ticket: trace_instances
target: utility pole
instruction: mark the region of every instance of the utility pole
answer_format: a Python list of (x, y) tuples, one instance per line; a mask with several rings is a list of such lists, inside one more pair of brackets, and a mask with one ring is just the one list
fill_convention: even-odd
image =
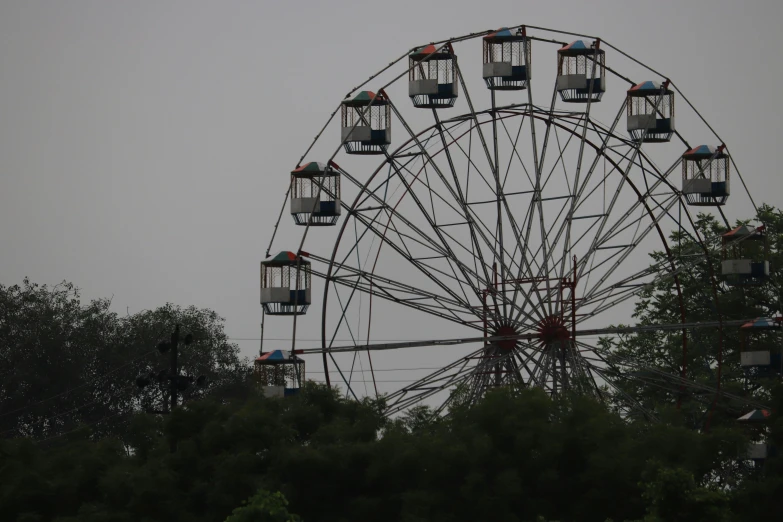
[[(166, 414), (171, 413), (178, 407), (178, 396), (180, 392), (185, 390), (195, 382), (197, 386), (202, 387), (207, 385), (207, 377), (202, 375), (195, 379), (191, 376), (184, 376), (180, 375), (178, 360), (178, 351), (180, 340), (181, 324), (176, 324), (169, 340), (160, 342), (157, 347), (161, 355), (170, 350), (169, 368), (156, 373), (152, 372), (148, 375), (139, 376), (135, 381), (140, 390), (157, 381), (161, 395), (163, 409), (159, 410), (148, 408), (146, 412), (156, 414)], [(183, 340), (183, 345), (191, 345), (194, 340), (192, 334), (186, 334)], [(172, 440), (171, 445), (171, 452), (176, 452), (176, 442)], [(167, 401), (165, 394), (167, 378), (169, 395)]]
[(170, 411), (173, 412), (177, 406), (178, 389), (179, 379), (178, 356), (178, 347), (180, 330), (180, 326), (178, 323), (171, 335), (170, 350), (171, 348), (170, 365)]

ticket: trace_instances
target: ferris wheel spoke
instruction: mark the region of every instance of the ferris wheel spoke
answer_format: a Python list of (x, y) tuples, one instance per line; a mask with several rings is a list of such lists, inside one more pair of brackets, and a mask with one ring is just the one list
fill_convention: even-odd
[[(663, 209), (655, 216), (640, 233), (637, 231), (632, 238), (632, 243), (621, 247), (622, 253), (612, 265), (599, 279), (591, 288), (585, 288), (583, 299), (588, 302), (600, 287), (610, 278), (619, 267), (651, 231), (657, 228), (661, 219), (667, 215), (669, 210), (680, 200), (676, 197), (672, 197)], [(609, 248), (608, 246), (600, 247), (594, 247), (593, 251), (596, 252), (600, 248)]]
[[(582, 122), (582, 130), (573, 186), (578, 188), (582, 169), (582, 165), (587, 138), (588, 124), (592, 107), (594, 82), (591, 80), (590, 84), (586, 109)], [(560, 265), (559, 278), (562, 280), (565, 276), (566, 264), (566, 260), (571, 250), (571, 232), (573, 220), (572, 218), (576, 203), (577, 192), (575, 189), (570, 200), (571, 206), (568, 219), (564, 220), (565, 228), (565, 237), (563, 242), (562, 259)], [(591, 74), (590, 78), (595, 78), (598, 61), (599, 50), (598, 45), (595, 45), (594, 54), (592, 58)]]
[[(336, 285), (334, 287), (336, 296), (342, 312), (338, 326), (335, 330), (335, 334), (339, 330), (340, 324), (345, 324), (354, 345), (358, 344), (357, 335), (355, 335), (349, 321), (345, 320), (346, 316), (346, 311), (348, 307), (348, 303), (344, 304), (340, 296), (339, 290)], [(359, 352), (354, 352), (353, 356), (353, 360), (350, 367), (347, 380), (346, 381), (343, 372), (340, 372), (341, 377), (343, 378), (349, 392), (356, 397), (356, 395), (351, 386), (356, 359)], [(352, 298), (356, 290), (355, 285), (351, 290), (351, 296)], [(334, 335), (330, 341), (330, 347), (334, 340)], [(367, 392), (366, 383), (365, 384), (365, 393)]]
[[(505, 179), (499, 188), (498, 211), (498, 225), (500, 226), (504, 214), (510, 225), (514, 236), (515, 244), (514, 249), (509, 256), (509, 264), (506, 269), (504, 262), (501, 271), (502, 284), (501, 293), (505, 295), (505, 288), (507, 279), (514, 284), (514, 291), (510, 303), (516, 303), (519, 292), (519, 285), (512, 282), (524, 278), (532, 278), (533, 274), (530, 263), (526, 262), (527, 258), (526, 253), (530, 253), (527, 242), (523, 241), (521, 233), (522, 229), (517, 223), (509, 204), (508, 198), (504, 193)], [(530, 176), (527, 168), (517, 149), (517, 143), (521, 133), (517, 133), (517, 138), (512, 139), (504, 120), (500, 119), (501, 124), (509, 141), (512, 141), (512, 151), (505, 176), (507, 179), (514, 157), (520, 163), (531, 185), (534, 183)], [(521, 316), (528, 307), (536, 314), (539, 320), (543, 320), (544, 316), (537, 307), (532, 306), (532, 293), (525, 293), (523, 303), (519, 306), (515, 306), (517, 314), (513, 322), (518, 322)], [(524, 122), (525, 114), (520, 117), (520, 132)], [(508, 250), (501, 245), (500, 251), (507, 254)], [(536, 287), (535, 292), (540, 300), (540, 290)], [(515, 261), (518, 251), (521, 255), (518, 262)], [(503, 313), (506, 318), (510, 317), (507, 311)], [(511, 271), (516, 267), (516, 275)], [(493, 136), (497, 142), (495, 130)], [(535, 253), (530, 257), (535, 260)], [(526, 314), (528, 318), (532, 320), (530, 316)], [(493, 120), (493, 125), (497, 124)]]
[[(422, 247), (430, 250), (433, 255), (448, 257), (450, 261), (458, 264), (462, 272), (466, 273), (464, 265), (447, 245), (443, 245), (443, 235), (438, 241), (424, 233), (409, 220), (402, 216), (395, 207), (390, 206), (374, 192), (369, 195), (376, 203), (380, 203), (383, 209), (388, 215), (388, 222), (385, 231), (376, 226), (377, 216), (369, 219), (362, 212), (356, 211), (352, 212), (353, 218), (359, 220), (365, 229), (363, 235), (369, 231), (373, 232), (382, 242), (391, 246), (403, 256), (415, 264), (432, 279), (436, 280), (421, 264), (415, 262), (407, 245), (401, 247), (391, 240), (387, 231), (391, 227), (402, 239), (402, 234), (394, 221), (398, 220), (417, 236), (408, 235), (409, 239), (416, 241)], [(445, 291), (456, 298), (455, 294), (445, 285), (441, 281), (436, 281)], [(395, 169), (396, 176), (403, 177), (399, 169)], [(349, 257), (350, 252), (345, 256), (344, 261)], [(470, 277), (465, 279), (469, 281)]]
[[(386, 397), (387, 405), (386, 415), (392, 415), (410, 407), (436, 394), (444, 392), (451, 386), (458, 387), (472, 377), (475, 366), (473, 362), (480, 359), (483, 349), (479, 349), (410, 384), (391, 394)], [(451, 397), (443, 403), (450, 402)]]
[(478, 272), (477, 266), (480, 264), (484, 273), (484, 279), (489, 282), (490, 278), (488, 269), (488, 265), (484, 258), (483, 250), (479, 241), (473, 214), (467, 203), (467, 190), (469, 190), (469, 180), (471, 161), (468, 153), (468, 169), (466, 177), (466, 190), (463, 192), (451, 153), (446, 140), (441, 122), (436, 110), (434, 108), (432, 111), (441, 140), (452, 178), (460, 206), (468, 224), (471, 243), (471, 253), (474, 259), (474, 269)]
[(641, 412), (650, 419), (657, 420), (657, 416), (634, 397), (627, 392), (617, 381), (635, 377), (629, 372), (624, 372), (616, 365), (613, 357), (606, 357), (596, 348), (585, 343), (577, 341), (578, 345), (592, 353), (594, 357), (582, 354), (580, 356), (583, 361), (590, 367), (591, 371), (600, 377), (606, 385), (614, 390), (616, 394), (619, 394), (619, 399), (625, 402), (627, 408), (631, 408), (630, 414), (634, 410)]
[[(642, 364), (630, 357), (623, 357), (616, 353), (580, 342), (579, 344), (591, 352), (595, 357), (583, 356), (593, 367), (611, 375), (616, 379), (633, 380), (665, 391), (675, 396), (687, 391), (690, 398), (696, 399), (705, 402), (712, 402), (718, 391), (716, 387), (696, 382), (674, 373)], [(751, 398), (738, 396), (720, 390), (720, 396), (734, 401), (738, 404), (763, 408), (767, 407)], [(600, 369), (600, 363), (606, 366)]]
[[(583, 128), (583, 133), (580, 140), (579, 162), (578, 167), (581, 171), (581, 163), (585, 145), (589, 145), (596, 153), (595, 157), (586, 174), (580, 187), (578, 175), (573, 184), (573, 190), (569, 190), (571, 207), (567, 217), (562, 223), (552, 244), (558, 244), (562, 235), (566, 234), (566, 239), (563, 243), (563, 260), (569, 256), (569, 247), (570, 229), (584, 192), (601, 158), (605, 156), (611, 138), (623, 112), (622, 107), (616, 117), (610, 130), (604, 136), (600, 147), (586, 139), (586, 126), (590, 123), (589, 114), (582, 114), (579, 119), (574, 125), (581, 123)], [(574, 131), (569, 129), (562, 124), (554, 121), (548, 127), (555, 126), (555, 131), (559, 127), (564, 130), (568, 130), (570, 134), (569, 140), (578, 134)], [(566, 149), (561, 149), (558, 161), (562, 161)]]
[[(461, 194), (452, 187), (437, 164), (429, 154), (425, 152), (424, 148), (420, 146), (422, 152), (426, 154), (427, 162), (432, 165), (438, 177), (442, 183), (448, 190), (454, 200), (461, 204), (463, 211), (459, 213), (461, 219), (471, 222), (473, 218), (468, 211), (468, 206)], [(425, 209), (419, 203), (415, 193), (412, 192), (402, 174), (397, 174), (402, 183), (406, 184), (406, 190), (416, 202), (422, 212), (425, 216), (445, 247), (449, 249), (448, 243), (443, 236), (443, 232), (438, 228), (432, 217), (428, 216)], [(392, 109), (401, 121), (413, 140), (417, 140), (416, 136), (405, 121), (397, 108), (391, 103)], [(489, 274), (485, 262), (482, 262), (482, 268), (485, 273), (485, 279), (488, 279)], [(477, 298), (481, 291), (477, 286), (473, 286), (472, 289)], [(458, 266), (466, 279), (469, 279), (463, 268), (462, 263)], [(414, 179), (420, 181), (419, 176), (415, 176)], [(394, 162), (390, 159), (390, 163), (394, 166)]]
[[(346, 265), (340, 267), (343, 275), (329, 277), (333, 284), (353, 288), (367, 295), (374, 296), (456, 323), (475, 329), (481, 329), (474, 321), (478, 321), (476, 312), (472, 307), (458, 300), (426, 291), (418, 287), (400, 283), (375, 273), (371, 273)], [(313, 275), (327, 279), (326, 273), (313, 269)], [(327, 264), (329, 262), (322, 258), (314, 258)]]
[[(483, 222), (479, 216), (469, 208), (471, 204), (467, 203), (462, 207), (468, 210), (466, 224), (470, 223), (477, 237), (480, 237), (483, 241), (484, 245), (494, 251), (495, 243), (489, 239), (487, 234), (492, 235), (492, 231), (487, 224)], [(469, 249), (464, 245), (458, 242), (460, 247), (466, 252), (470, 252), (473, 255), (474, 250), (481, 250), (481, 244), (476, 240), (472, 242), (473, 248)], [(454, 241), (458, 241), (454, 237), (445, 232), (442, 227), (447, 225), (442, 225), (440, 231), (443, 237), (448, 237)], [(487, 272), (487, 264), (484, 260), (483, 256), (479, 256), (483, 262), (482, 267), (485, 272), (485, 278), (489, 276)], [(476, 277), (479, 284), (483, 284), (489, 287), (489, 284)], [(501, 302), (506, 303), (511, 303), (507, 297), (503, 297)], [(413, 177), (415, 174), (406, 167), (406, 171), (410, 172)], [(417, 179), (417, 183), (427, 183), (419, 179)], [(427, 190), (432, 190), (429, 186)]]

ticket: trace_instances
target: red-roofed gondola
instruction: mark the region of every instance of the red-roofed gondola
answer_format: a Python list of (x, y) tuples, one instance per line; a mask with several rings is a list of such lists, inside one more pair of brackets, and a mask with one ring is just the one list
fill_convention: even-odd
[(261, 296), (260, 300), (266, 314), (273, 315), (301, 315), (306, 313), (311, 301), (311, 269), (310, 262), (291, 252), (281, 252), (273, 257), (261, 262)]
[(384, 92), (361, 91), (355, 97), (342, 101), (342, 140), (345, 151), (349, 154), (361, 154), (366, 155), (383, 154), (391, 142), (391, 129), (390, 125), (391, 113), (389, 101)]
[(627, 128), (629, 133), (634, 141), (642, 141), (648, 143), (669, 142), (674, 133), (674, 92), (668, 88), (668, 81), (663, 84), (651, 81), (647, 81), (636, 85), (627, 91)]
[(409, 95), (415, 107), (420, 108), (444, 108), (453, 107), (457, 97), (456, 55), (450, 45), (439, 48), (434, 45), (429, 45), (415, 49), (409, 56)]
[(291, 173), (290, 211), (297, 225), (325, 226), (334, 225), (338, 220), (341, 212), (340, 199), (340, 176), (335, 163), (326, 164), (317, 162), (309, 162), (296, 168)]
[(704, 145), (700, 145), (689, 150), (682, 155), (683, 192), (689, 205), (696, 206), (719, 206), (725, 204), (730, 192), (729, 180), (730, 176), (730, 159), (723, 146), (715, 147)]

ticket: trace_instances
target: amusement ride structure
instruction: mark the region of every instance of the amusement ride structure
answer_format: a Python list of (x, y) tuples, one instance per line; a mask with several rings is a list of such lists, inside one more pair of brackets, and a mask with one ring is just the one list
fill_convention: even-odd
[[(507, 385), (541, 388), (552, 394), (573, 391), (600, 397), (611, 392), (627, 411), (651, 412), (622, 390), (622, 379), (700, 397), (708, 405), (720, 391), (724, 334), (754, 319), (728, 320), (722, 316), (717, 290), (766, 284), (770, 274), (764, 223), (734, 226), (738, 214), (753, 215), (756, 206), (727, 147), (671, 80), (601, 39), (529, 26), (517, 26), (452, 38), (411, 49), (349, 92), (290, 172), (290, 184), (261, 266), (262, 339), (269, 322), (288, 315), (292, 324), (291, 349), (263, 352), (256, 365), (265, 372), (290, 360), (297, 370), (272, 378), (278, 396), (287, 377), (304, 375), (304, 360), (322, 363), (325, 381), (352, 397), (379, 394), (372, 355), (409, 354), (447, 347), (453, 357), (417, 379), (383, 388), (389, 416), (423, 402), (445, 413), (459, 388), (461, 401), (474, 402), (489, 388)], [(679, 372), (666, 372), (612, 352), (599, 339), (653, 332), (672, 332), (683, 349)], [(717, 378), (713, 385), (688, 381), (685, 365), (689, 337), (700, 328), (718, 332)], [(680, 321), (626, 327), (635, 298), (661, 283), (670, 287)], [(715, 313), (711, 321), (689, 321), (689, 303), (683, 294), (681, 277), (698, 266), (709, 275)], [(760, 350), (743, 349), (742, 366), (780, 370), (780, 354), (766, 345)], [(306, 314), (320, 325), (320, 347), (298, 347), (295, 339)], [(697, 225), (697, 212), (712, 212), (729, 232), (717, 237), (704, 237)], [(373, 342), (373, 332), (424, 332), (422, 341)], [(736, 396), (745, 409), (764, 405)], [(770, 319), (765, 328), (780, 330), (780, 320)], [(370, 81), (377, 90), (363, 90)]]

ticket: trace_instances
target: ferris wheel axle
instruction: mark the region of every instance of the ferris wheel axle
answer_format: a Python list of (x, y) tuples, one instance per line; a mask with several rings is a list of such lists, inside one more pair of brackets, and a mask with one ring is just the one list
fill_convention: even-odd
[[(492, 344), (510, 341), (525, 340), (536, 340), (542, 337), (538, 331), (518, 334), (487, 337), (475, 337), (411, 341), (391, 343), (339, 346), (326, 349), (318, 348), (301, 349), (295, 350), (295, 354), (310, 354), (354, 352), (370, 350), (375, 351), (410, 348), (433, 346), (448, 346), (484, 342)], [(640, 325), (624, 327), (613, 327), (594, 329), (577, 330), (573, 333), (575, 337), (642, 333), (646, 332), (688, 330), (693, 329), (740, 326), (752, 320), (746, 318), (741, 320), (662, 324), (658, 325)]]

